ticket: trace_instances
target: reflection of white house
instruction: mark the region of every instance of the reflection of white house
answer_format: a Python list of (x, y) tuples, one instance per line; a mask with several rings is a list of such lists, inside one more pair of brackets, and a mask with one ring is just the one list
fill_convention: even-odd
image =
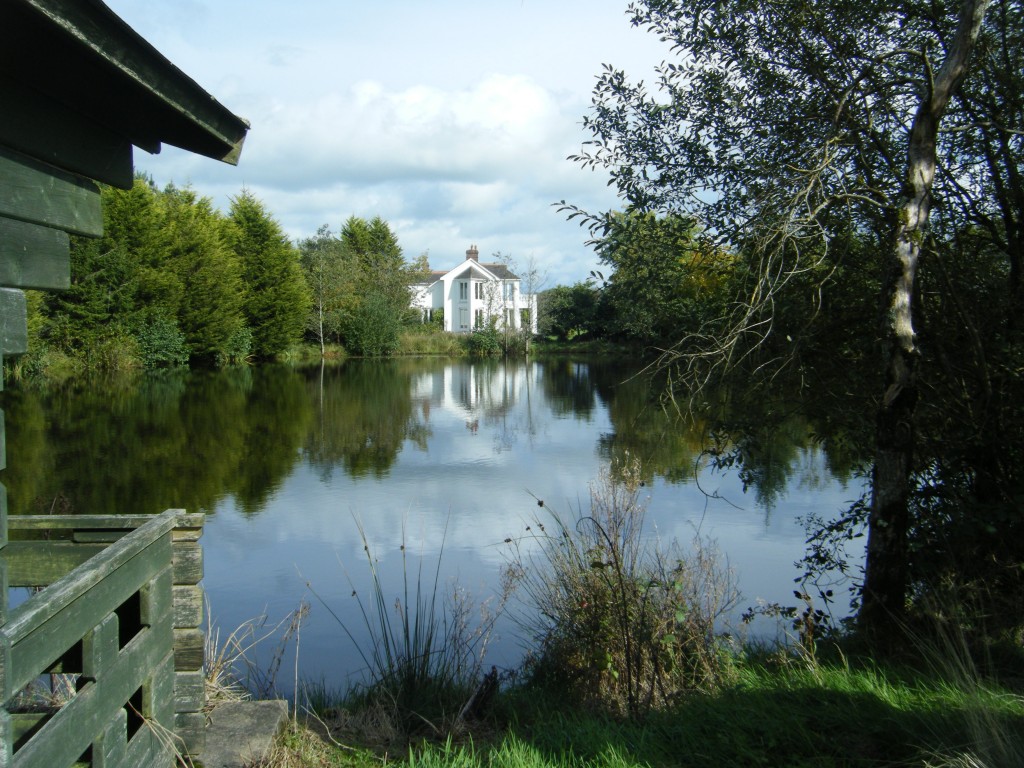
[(466, 253), (465, 261), (450, 271), (433, 271), (425, 282), (413, 286), (412, 307), (421, 310), (424, 322), (432, 320), (442, 313), (444, 330), (465, 333), (494, 324), (499, 329), (527, 329), (536, 333), (536, 312), (532, 311), (533, 296), (522, 292), (519, 278), (502, 263), (480, 263), (478, 249), (473, 245)]

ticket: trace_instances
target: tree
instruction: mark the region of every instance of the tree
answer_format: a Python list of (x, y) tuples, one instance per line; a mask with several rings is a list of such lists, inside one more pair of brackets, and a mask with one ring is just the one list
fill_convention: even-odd
[[(964, 77), (989, 4), (987, 0), (968, 0), (954, 7), (922, 2), (891, 3), (871, 0), (814, 5), (792, 0), (771, 3), (646, 0), (630, 3), (631, 20), (670, 42), (677, 57), (658, 68), (657, 94), (609, 66), (599, 78), (585, 125), (593, 136), (575, 161), (608, 170), (622, 200), (638, 211), (694, 218), (704, 227), (705, 240), (732, 248), (746, 260), (749, 278), (732, 314), (690, 334), (661, 362), (678, 367), (691, 384), (734, 372), (773, 341), (776, 300), (803, 276), (814, 272), (821, 293), (842, 263), (851, 230), (885, 256), (882, 351), (886, 381), (877, 408), (868, 555), (861, 613), (862, 628), (877, 638), (900, 622), (908, 592), (909, 491), (914, 465), (917, 349), (914, 330), (915, 278), (922, 247), (928, 240), (932, 197), (937, 194), (950, 201), (959, 179), (935, 175), (936, 167), (956, 168), (956, 143), (939, 128)], [(566, 204), (571, 218), (581, 216), (598, 238), (613, 226), (612, 213), (590, 213)], [(974, 122), (967, 131), (986, 131)], [(971, 195), (958, 196), (970, 207)], [(996, 6), (1017, 8), (1006, 0)]]
[(343, 258), (351, 263), (353, 279), (349, 286), (343, 323), (343, 333), (346, 343), (358, 353), (375, 355), (388, 354), (397, 349), (402, 320), (410, 316), (410, 283), (413, 273), (408, 269), (398, 240), (386, 222), (378, 216), (370, 220), (352, 216), (343, 225), (340, 235)]
[(272, 357), (284, 351), (299, 339), (306, 324), (310, 301), (297, 250), (293, 248), (278, 224), (265, 209), (263, 205), (250, 191), (244, 189), (239, 195), (232, 199), (226, 229), (227, 242), (239, 260), (244, 287), (243, 310), (253, 335), (254, 353), (260, 357)]
[(193, 355), (209, 360), (225, 354), (233, 338), (245, 325), (241, 298), (243, 290), (238, 260), (224, 242), (222, 217), (213, 207), (209, 198), (199, 197), (193, 190), (168, 187), (160, 197), (163, 254), (158, 274), (163, 288), (165, 316), (173, 318), (182, 332)]
[(310, 292), (312, 310), (307, 323), (307, 329), (315, 337), (324, 355), (326, 340), (340, 338), (346, 309), (346, 300), (356, 279), (356, 271), (353, 259), (346, 254), (340, 240), (331, 233), (327, 224), (320, 227), (314, 237), (303, 240), (299, 245), (301, 263)]

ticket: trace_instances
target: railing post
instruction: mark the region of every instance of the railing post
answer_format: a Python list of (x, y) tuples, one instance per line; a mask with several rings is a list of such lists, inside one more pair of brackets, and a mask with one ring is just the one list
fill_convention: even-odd
[(191, 755), (201, 754), (205, 745), (206, 705), (205, 679), (203, 669), (205, 644), (203, 631), (204, 595), (200, 582), (203, 576), (203, 553), (199, 540), (202, 535), (205, 516), (200, 513), (190, 513), (180, 510), (172, 536), (174, 655), (175, 676), (174, 693), (175, 730)]

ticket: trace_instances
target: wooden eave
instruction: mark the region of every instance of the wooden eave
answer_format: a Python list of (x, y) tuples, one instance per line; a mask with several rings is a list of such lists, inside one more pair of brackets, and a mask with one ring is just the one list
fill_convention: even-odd
[[(80, 128), (91, 151), (118, 154), (119, 139), (155, 154), (164, 143), (231, 164), (237, 164), (248, 126), (247, 121), (231, 113), (98, 0), (3, 0), (0, 4), (0, 97), (18, 107), (0, 117), (0, 142), (32, 156), (79, 174), (124, 186), (124, 159), (111, 159), (112, 179), (97, 176), (67, 160), (37, 135), (51, 124), (48, 130), (76, 135), (69, 127)], [(131, 178), (129, 149), (128, 185)]]

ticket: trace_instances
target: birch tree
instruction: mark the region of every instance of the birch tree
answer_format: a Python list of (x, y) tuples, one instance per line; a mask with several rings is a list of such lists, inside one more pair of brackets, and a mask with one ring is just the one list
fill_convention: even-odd
[[(638, 211), (695, 218), (712, 245), (727, 247), (747, 259), (749, 277), (728, 314), (689, 333), (661, 358), (691, 389), (727, 375), (756, 357), (759, 349), (773, 339), (777, 302), (789, 285), (812, 276), (824, 288), (847, 256), (842, 245), (853, 232), (858, 241), (871, 243), (887, 265), (880, 336), (885, 362), (885, 386), (878, 399), (867, 561), (860, 620), (867, 633), (878, 637), (901, 620), (907, 592), (908, 491), (915, 440), (914, 419), (918, 390), (914, 310), (917, 267), (928, 236), (935, 193), (950, 201), (964, 180), (955, 173), (955, 136), (941, 131), (951, 101), (970, 74), (971, 56), (985, 22), (990, 0), (965, 0), (961, 3), (850, 1), (824, 4), (793, 0), (716, 2), (712, 0), (639, 0), (629, 5), (630, 22), (657, 35), (672, 46), (673, 59), (657, 67), (654, 91), (607, 65), (594, 88), (592, 109), (583, 122), (591, 136), (574, 160), (583, 166), (606, 170), (625, 205)], [(585, 211), (563, 201), (563, 208), (599, 239), (609, 231), (612, 213)], [(767, 370), (787, 365), (784, 358), (767, 363)], [(977, 120), (965, 132), (986, 130)], [(967, 207), (974, 203), (969, 194), (959, 196)], [(996, 2), (1000, 10), (1018, 5)]]

